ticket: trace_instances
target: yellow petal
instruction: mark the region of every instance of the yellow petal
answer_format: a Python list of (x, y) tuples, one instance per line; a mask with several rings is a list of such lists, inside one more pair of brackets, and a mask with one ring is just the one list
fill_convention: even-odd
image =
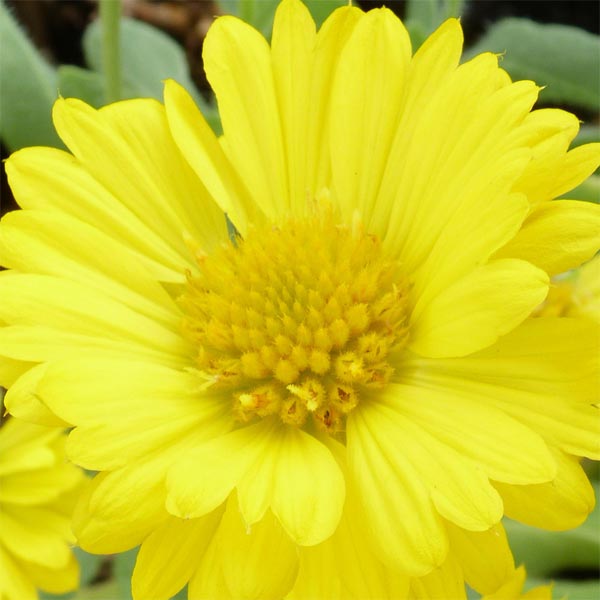
[(497, 482), (494, 484), (502, 496), (507, 516), (532, 526), (559, 531), (574, 528), (581, 524), (593, 510), (595, 503), (594, 492), (586, 474), (576, 459), (559, 451), (554, 452), (558, 468), (556, 478), (551, 482), (542, 484), (522, 486), (509, 485)]
[(233, 17), (225, 16), (215, 21), (204, 40), (203, 57), (207, 77), (216, 95), (226, 140), (228, 156), (253, 196), (255, 202), (269, 218), (284, 218), (289, 209), (283, 140), (271, 65), (270, 49), (264, 38), (249, 25)]
[(527, 218), (518, 234), (505, 246), (494, 255), (499, 258), (516, 258), (528, 261), (552, 275), (559, 274), (575, 267), (592, 258), (600, 248), (600, 206), (585, 202), (568, 200), (559, 200), (538, 205)]
[(538, 318), (529, 320), (494, 346), (474, 357), (476, 370), (483, 376), (463, 387), (487, 397), (488, 401), (542, 435), (550, 445), (554, 445), (568, 453), (598, 459), (600, 455), (600, 428), (599, 411), (595, 405), (600, 377), (597, 350), (600, 337), (598, 324), (586, 319), (556, 318)]
[[(22, 447), (24, 449), (30, 444), (35, 445), (41, 448), (46, 444), (62, 436), (63, 432), (59, 429), (43, 427), (19, 420), (11, 420), (9, 419), (2, 424), (2, 436), (0, 436), (0, 460), (2, 460), (12, 452), (18, 454)], [(45, 446), (48, 451), (52, 451), (49, 447)]]
[(567, 318), (537, 318), (527, 320), (507, 336), (502, 337), (495, 345), (479, 353), (458, 359), (446, 360), (411, 358), (407, 361), (407, 372), (419, 381), (433, 383), (437, 380), (440, 385), (446, 385), (448, 379), (454, 379), (457, 387), (465, 391), (479, 389), (480, 394), (488, 396), (490, 392), (499, 394), (504, 389), (506, 395), (525, 391), (544, 397), (592, 404), (596, 399), (599, 381), (598, 367), (596, 356), (599, 338), (598, 328), (585, 319)]
[[(197, 518), (215, 509), (224, 502), (248, 469), (262, 456), (269, 461), (269, 467), (273, 467), (273, 452), (269, 452), (271, 448), (271, 431), (273, 424), (266, 419), (254, 425), (244, 427), (209, 441), (178, 461), (170, 468), (167, 479), (167, 509), (171, 514), (183, 518)], [(259, 488), (255, 493), (262, 498), (267, 498), (271, 490)], [(255, 518), (260, 519), (263, 515), (259, 513)], [(266, 510), (266, 501), (261, 510)]]
[[(168, 242), (170, 247), (178, 252), (184, 269), (192, 258), (185, 242), (185, 233), (190, 234), (204, 249), (212, 248), (227, 239), (226, 224), (221, 211), (212, 200), (198, 178), (181, 155), (170, 134), (164, 108), (159, 102), (149, 99), (128, 100), (111, 104), (97, 111), (78, 99), (59, 99), (54, 105), (53, 118), (58, 134), (89, 173), (152, 230)], [(122, 165), (127, 165), (126, 174)]]
[(132, 593), (135, 600), (144, 600), (151, 598), (155, 600), (168, 600), (178, 592), (186, 584), (197, 569), (200, 561), (219, 524), (222, 511), (217, 511), (198, 519), (184, 520), (169, 516), (160, 527), (156, 528), (148, 538), (144, 540), (139, 551), (132, 577)]
[(444, 81), (450, 77), (458, 64), (462, 49), (463, 35), (458, 19), (449, 19), (438, 28), (423, 44), (416, 53), (409, 66), (409, 75), (403, 97), (400, 126), (398, 126), (390, 151), (389, 166), (382, 177), (380, 190), (381, 208), (373, 215), (372, 224), (374, 231), (383, 232), (387, 230), (389, 217), (392, 211), (391, 205), (396, 197), (399, 167), (404, 166), (408, 133), (415, 123), (415, 107), (419, 110), (429, 102)]
[(2, 355), (0, 362), (0, 386), (8, 389), (26, 372), (36, 364), (33, 362), (16, 360)]
[(82, 472), (72, 465), (59, 464), (50, 469), (46, 468), (18, 473), (12, 475), (2, 482), (2, 501), (25, 506), (31, 506), (55, 500), (67, 489), (73, 488), (81, 482)]
[(450, 551), (461, 567), (465, 579), (470, 586), (482, 594), (495, 592), (507, 580), (514, 570), (514, 562), (503, 525), (499, 523), (487, 531), (479, 532), (469, 532), (448, 522), (448, 533), (450, 541)]
[[(84, 549), (96, 553), (109, 553), (120, 552), (140, 544), (168, 515), (164, 507), (166, 498), (165, 477), (169, 468), (178, 457), (188, 454), (203, 439), (204, 433), (202, 428), (184, 436), (167, 446), (161, 447), (126, 466), (111, 472), (102, 473), (96, 476), (79, 503), (73, 518), (73, 528), (80, 544)], [(119, 536), (114, 536), (113, 531), (119, 531)], [(130, 498), (138, 498), (133, 504)]]
[[(441, 294), (464, 276), (469, 276), (475, 268), (485, 262), (496, 250), (504, 245), (517, 234), (528, 212), (528, 204), (525, 196), (514, 194), (506, 194), (497, 188), (494, 192), (485, 192), (488, 201), (484, 207), (477, 207), (473, 204), (464, 206), (449, 219), (440, 231), (435, 241), (435, 245), (411, 275), (414, 280), (412, 292), (415, 304), (414, 311), (416, 316)], [(515, 169), (525, 160), (522, 152), (518, 152), (515, 157), (509, 159)], [(469, 239), (469, 243), (464, 243), (465, 236), (471, 231), (478, 231), (478, 235)]]
[(80, 465), (96, 470), (111, 470), (168, 445), (192, 432), (209, 437), (223, 433), (231, 427), (226, 402), (206, 395), (207, 382), (196, 373), (178, 371), (150, 363), (104, 360), (97, 358), (54, 362), (48, 367), (37, 390), (40, 398), (55, 413), (77, 427), (70, 435), (67, 444), (67, 455)]
[[(71, 334), (81, 334), (119, 341), (127, 341), (146, 348), (153, 348), (157, 356), (170, 357), (189, 357), (189, 344), (177, 333), (85, 285), (45, 275), (27, 274), (18, 274), (11, 271), (4, 271), (0, 277), (0, 295), (3, 300), (0, 306), (0, 318), (11, 324), (25, 326), (35, 325), (62, 330)], [(39, 310), (39, 300), (44, 297), (44, 311)], [(17, 358), (28, 359), (24, 355)], [(1, 345), (0, 352), (4, 352)]]
[[(292, 591), (287, 597), (288, 600), (304, 600), (308, 598), (327, 598), (333, 600), (363, 600), (367, 598), (376, 598), (380, 600), (393, 600), (406, 597), (410, 579), (401, 573), (388, 568), (374, 555), (369, 544), (365, 543), (366, 536), (363, 512), (355, 492), (347, 483), (347, 497), (343, 515), (338, 528), (328, 540), (320, 544), (300, 550), (300, 570)], [(338, 443), (330, 441), (328, 445), (342, 466), (346, 462), (332, 446)], [(345, 456), (345, 449), (341, 449), (341, 453)]]
[(428, 490), (420, 475), (420, 466), (398, 449), (399, 438), (395, 421), (390, 419), (376, 403), (360, 404), (348, 417), (347, 430), (348, 468), (365, 513), (365, 526), (375, 553), (386, 565), (414, 576), (421, 576), (443, 563), (446, 555), (448, 542), (441, 519), (434, 507)]
[(462, 29), (458, 19), (451, 18), (443, 22), (423, 43), (416, 52), (411, 62), (407, 101), (404, 109), (408, 113), (416, 109), (416, 104), (429, 97), (434, 93), (441, 83), (447, 80), (458, 66), (462, 51), (463, 37)]
[[(544, 156), (545, 160), (535, 160), (535, 154), (532, 163), (515, 185), (515, 190), (525, 192), (532, 203), (550, 200), (568, 192), (588, 178), (597, 168), (600, 164), (600, 143), (593, 143), (580, 146), (566, 153), (562, 152), (550, 154), (550, 159)], [(539, 155), (539, 150), (535, 149)]]
[(241, 600), (280, 600), (290, 589), (296, 577), (298, 569), (298, 559), (296, 545), (284, 531), (276, 518), (269, 510), (261, 521), (249, 527), (244, 523), (234, 498), (229, 503), (219, 529), (219, 557), (225, 583), (232, 597)]
[(39, 469), (52, 466), (55, 461), (55, 454), (48, 446), (43, 443), (44, 437), (40, 437), (40, 440), (28, 444), (26, 443), (20, 444), (19, 447), (4, 451), (0, 454), (0, 477), (17, 472)]
[(21, 565), (0, 545), (0, 569), (3, 575), (0, 579), (0, 598), (8, 600), (38, 600), (38, 595), (33, 583), (26, 575)]
[(368, 12), (356, 25), (341, 53), (333, 82), (330, 110), (330, 136), (333, 182), (339, 203), (346, 221), (351, 221), (354, 211), (358, 211), (368, 227), (374, 209), (381, 204), (376, 202), (380, 181), (385, 168), (399, 113), (411, 52), (409, 35), (400, 20), (387, 8)]
[[(132, 467), (98, 475), (93, 479), (81, 493), (77, 507), (73, 515), (73, 529), (79, 546), (89, 552), (104, 554), (122, 552), (141, 544), (168, 516), (164, 508), (164, 494), (162, 482), (155, 479), (155, 471), (136, 464)], [(134, 497), (138, 500), (132, 504), (130, 497)], [(116, 530), (119, 534), (113, 535)]]
[[(300, 552), (299, 572), (291, 592), (286, 596), (286, 600), (301, 600), (316, 598), (326, 598), (330, 600), (342, 600), (342, 598), (354, 598), (350, 593), (342, 595), (341, 586), (341, 578), (336, 575), (338, 567), (345, 561), (346, 557), (335, 553), (335, 546), (331, 543), (331, 539), (315, 546), (303, 548)], [(354, 546), (345, 549), (354, 558), (353, 552)], [(363, 564), (358, 562), (351, 563), (357, 566)], [(360, 572), (363, 568), (354, 570)]]
[(159, 365), (134, 361), (124, 362), (119, 360), (82, 358), (55, 362), (47, 366), (39, 391), (47, 403), (70, 423), (77, 425), (105, 424), (114, 420), (140, 418), (155, 415), (157, 419), (175, 419), (179, 415), (191, 413), (197, 417), (206, 414), (209, 420), (214, 417), (215, 402), (208, 400), (198, 402), (198, 396), (204, 393), (209, 383), (200, 373), (191, 371), (180, 371)]
[(73, 332), (52, 327), (33, 324), (0, 327), (0, 354), (5, 354), (22, 361), (23, 365), (33, 365), (29, 361), (42, 362), (91, 356), (112, 359), (148, 361), (176, 368), (186, 368), (190, 366), (190, 358), (183, 353), (179, 355), (169, 355), (161, 349), (150, 347), (132, 339), (124, 339), (120, 340), (109, 337), (102, 337), (89, 333)]
[(58, 569), (66, 566), (70, 559), (71, 551), (66, 542), (69, 537), (69, 518), (42, 508), (27, 506), (14, 507), (7, 505), (3, 490), (3, 506), (0, 515), (0, 528), (2, 532), (2, 542), (12, 554), (22, 560), (28, 561), (51, 568)]
[[(414, 294), (417, 299), (427, 290), (430, 301), (452, 281), (463, 276), (514, 235), (526, 214), (527, 202), (523, 196), (512, 193), (511, 187), (530, 160), (531, 151), (524, 143), (510, 139), (510, 134), (529, 111), (538, 91), (530, 81), (507, 85), (499, 83), (497, 57), (484, 54), (445, 74), (441, 81), (436, 81), (428, 95), (419, 96), (404, 110), (389, 157), (389, 170), (382, 184), (382, 194), (390, 195), (381, 200), (390, 206), (384, 242), (414, 277)], [(472, 231), (478, 231), (481, 235), (473, 236)]]
[(188, 590), (188, 600), (214, 600), (218, 598), (220, 600), (239, 600), (231, 594), (226, 584), (223, 573), (221, 559), (219, 544), (219, 538), (217, 534), (212, 540), (204, 554), (200, 563), (199, 567), (189, 583)]
[(490, 346), (501, 336), (509, 332), (529, 316), (535, 307), (545, 298), (548, 288), (548, 277), (544, 272), (527, 262), (513, 259), (500, 259), (478, 268), (443, 291), (419, 312), (413, 313), (410, 348), (418, 354), (431, 357), (452, 357), (463, 356)]
[(534, 155), (523, 176), (535, 170), (539, 169), (542, 165), (546, 166), (549, 158), (558, 157), (562, 159), (570, 144), (579, 131), (579, 121), (575, 115), (564, 110), (553, 108), (536, 109), (528, 114), (519, 128), (514, 131), (513, 135), (525, 140), (528, 145), (534, 148)]
[(538, 586), (526, 592), (522, 596), (522, 600), (552, 600), (553, 583), (546, 585)]
[[(174, 330), (178, 330), (181, 318), (179, 309), (159, 284), (148, 276), (141, 264), (133, 258), (131, 251), (90, 225), (57, 212), (34, 210), (9, 212), (2, 220), (0, 231), (0, 260), (4, 266), (18, 270), (62, 277), (88, 285), (134, 309), (168, 325)], [(112, 260), (105, 260), (108, 255)]]
[(466, 600), (467, 596), (462, 573), (460, 566), (453, 556), (449, 555), (443, 565), (437, 568), (425, 576), (420, 578), (413, 579), (411, 583), (411, 600), (439, 600), (443, 598), (455, 600)]
[(344, 503), (345, 491), (344, 479), (335, 461), (326, 447), (309, 435), (297, 429), (288, 428), (282, 441), (273, 493), (272, 509), (289, 535), (300, 545), (311, 545), (321, 542), (332, 534), (338, 525)]
[(401, 406), (398, 402), (398, 397), (403, 392), (395, 386), (382, 399), (382, 405), (379, 409), (380, 414), (392, 423), (398, 437), (397, 448), (414, 465), (418, 465), (421, 479), (429, 490), (433, 503), (440, 514), (463, 528), (476, 531), (486, 530), (501, 519), (503, 512), (502, 501), (491, 485), (484, 471), (477, 465), (451, 447), (439, 442), (435, 437), (403, 415)]
[(309, 116), (312, 117), (312, 108), (310, 98), (316, 37), (315, 25), (308, 9), (300, 0), (285, 0), (279, 4), (275, 14), (271, 46), (273, 78), (282, 131), (290, 209), (292, 214), (301, 215), (305, 213), (307, 206), (307, 191), (313, 191), (308, 188), (307, 166), (307, 157), (316, 154), (312, 148), (308, 148)]
[(519, 600), (525, 580), (526, 574), (524, 566), (521, 566), (514, 570), (512, 576), (497, 590), (493, 593), (486, 595), (483, 600)]
[(143, 221), (144, 216), (135, 214), (97, 181), (87, 171), (73, 156), (61, 150), (50, 148), (27, 148), (12, 154), (5, 164), (11, 188), (21, 207), (28, 209), (50, 210), (65, 214), (86, 223), (92, 223), (113, 240), (130, 248), (149, 273), (159, 280), (180, 282), (184, 280), (183, 268), (194, 265), (186, 261), (161, 235), (160, 231), (155, 231)]
[(247, 190), (227, 158), (217, 138), (186, 90), (174, 80), (166, 80), (164, 93), (166, 112), (170, 129), (175, 141), (191, 167), (222, 210), (226, 212), (242, 235), (246, 234), (249, 222), (257, 223), (264, 219), (259, 208), (252, 202)]
[[(37, 395), (37, 387), (47, 368), (47, 364), (41, 364), (32, 368), (20, 377), (7, 391), (4, 400), (4, 404), (8, 412), (18, 418), (33, 423), (50, 427), (63, 427), (68, 426), (68, 423), (54, 414), (45, 406)], [(0, 345), (2, 341), (2, 332), (7, 331), (4, 329), (0, 329)]]
[(201, 445), (171, 468), (167, 481), (168, 494), (167, 508), (173, 515), (191, 518), (205, 514), (222, 503), (234, 488), (238, 487), (240, 510), (249, 525), (261, 518), (269, 505), (288, 534), (300, 545), (312, 545), (330, 536), (338, 524), (344, 500), (344, 481), (337, 465), (327, 449), (311, 436), (297, 429), (277, 427), (267, 419), (254, 425), (245, 427)]
[(343, 48), (359, 20), (364, 18), (364, 13), (355, 6), (343, 6), (334, 11), (325, 21), (317, 34), (310, 101), (311, 115), (308, 122), (307, 157), (307, 189), (313, 193), (318, 193), (322, 188), (331, 186), (331, 163), (329, 141), (329, 118), (332, 113), (330, 109), (331, 97), (331, 85)]
[(51, 594), (64, 594), (76, 590), (79, 586), (79, 565), (74, 555), (70, 552), (68, 561), (66, 565), (59, 569), (48, 568), (28, 561), (21, 563), (23, 569), (34, 585), (42, 590)]
[[(395, 385), (390, 391), (399, 412), (420, 426), (438, 440), (474, 462), (491, 478), (514, 483), (548, 482), (555, 476), (556, 466), (551, 453), (542, 439), (537, 433), (489, 404), (486, 397), (479, 398), (468, 392), (469, 382), (467, 378), (447, 378), (432, 370), (419, 373), (409, 385)], [(495, 393), (493, 386), (488, 393)], [(406, 372), (405, 377), (409, 379), (410, 375)], [(426, 361), (416, 361), (422, 365)]]

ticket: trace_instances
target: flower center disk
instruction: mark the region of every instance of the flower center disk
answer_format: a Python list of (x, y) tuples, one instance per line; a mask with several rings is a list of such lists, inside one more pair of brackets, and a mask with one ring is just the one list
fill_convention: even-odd
[(395, 261), (385, 260), (378, 237), (334, 223), (333, 216), (328, 213), (300, 220), (293, 220), (280, 227), (254, 228), (244, 240), (224, 246), (212, 255), (199, 257), (200, 275), (188, 276), (188, 288), (181, 301), (186, 313), (184, 326), (187, 334), (198, 347), (197, 363), (200, 369), (214, 377), (215, 385), (230, 393), (234, 415), (242, 423), (276, 414), (286, 424), (304, 426), (309, 418), (321, 429), (333, 435), (344, 430), (344, 417), (363, 399), (385, 386), (393, 373), (388, 356), (405, 345), (408, 335), (407, 284)]

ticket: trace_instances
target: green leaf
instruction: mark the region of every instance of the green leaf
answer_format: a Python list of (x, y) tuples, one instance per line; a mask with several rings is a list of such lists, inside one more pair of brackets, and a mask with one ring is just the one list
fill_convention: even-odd
[(0, 39), (2, 43), (0, 54), (0, 136), (11, 152), (25, 146), (36, 145), (63, 146), (53, 127), (51, 117), (52, 106), (57, 97), (57, 82), (55, 70), (43, 59), (21, 29), (3, 2), (0, 0)]
[(572, 190), (564, 194), (561, 198), (581, 200), (600, 204), (600, 175), (591, 175), (588, 179)]
[(218, 3), (224, 14), (229, 14), (237, 16), (258, 30), (268, 39), (271, 37), (274, 15), (280, 0), (219, 0)]
[[(214, 103), (207, 102), (197, 90), (190, 76), (186, 57), (182, 48), (166, 34), (155, 28), (140, 21), (122, 18), (120, 29), (122, 73), (123, 73), (123, 98), (149, 97), (162, 100), (163, 96), (163, 80), (172, 78), (185, 87), (201, 110), (209, 123), (217, 134), (221, 133), (219, 114)], [(84, 81), (85, 75), (78, 73), (79, 79), (77, 83), (82, 85), (82, 92), (89, 94), (92, 104), (97, 103), (95, 95), (96, 81), (102, 71), (101, 32), (100, 22), (96, 20), (87, 28), (83, 38), (83, 44), (86, 61), (94, 72), (94, 81), (89, 77)], [(74, 74), (70, 72), (72, 80)]]
[[(163, 81), (168, 78), (174, 79), (186, 88), (198, 103), (200, 100), (199, 94), (190, 78), (187, 62), (183, 49), (173, 40), (161, 31), (140, 21), (123, 17), (120, 28), (121, 56), (125, 97), (148, 97), (162, 99), (163, 93)], [(84, 53), (88, 66), (98, 73), (102, 73), (101, 32), (100, 22), (96, 20), (86, 29), (83, 39)]]
[(572, 146), (579, 146), (584, 144), (596, 142), (600, 142), (600, 126), (592, 124), (585, 124), (580, 126), (579, 132), (577, 136), (573, 141)]
[(466, 53), (466, 58), (485, 51), (500, 53), (506, 53), (501, 64), (514, 79), (530, 79), (541, 85), (547, 86), (542, 92), (540, 98), (544, 103), (565, 104), (588, 109), (597, 112), (600, 108), (600, 39), (593, 34), (572, 26), (553, 24), (539, 24), (526, 19), (508, 18), (495, 23), (477, 44)]
[[(280, 0), (218, 0), (218, 4), (224, 14), (228, 14), (235, 15), (251, 25), (262, 33), (265, 38), (270, 39), (272, 31), (274, 16)], [(317, 27), (338, 7), (348, 4), (348, 0), (304, 0), (305, 4), (310, 11)]]
[(600, 598), (600, 581), (596, 579), (573, 580), (563, 579), (552, 579), (551, 581), (533, 577), (533, 578), (528, 577), (525, 586), (526, 590), (542, 585), (546, 585), (553, 582), (553, 590), (552, 597), (557, 600), (565, 598), (568, 600), (590, 600)]
[(456, 18), (461, 17), (465, 10), (467, 4), (467, 0), (444, 0), (444, 6), (445, 18), (456, 17)]
[(80, 568), (80, 583), (82, 587), (90, 583), (97, 575), (102, 564), (106, 559), (106, 557), (102, 555), (96, 555), (88, 553), (77, 547), (74, 548), (74, 553), (78, 561)]
[(407, 0), (404, 23), (409, 33), (414, 52), (416, 51), (430, 34), (441, 25), (444, 20), (451, 17), (460, 17), (466, 4), (466, 0)]
[(75, 596), (72, 596), (71, 600), (120, 600), (118, 584), (113, 580), (112, 580), (95, 585), (81, 588), (76, 594)]
[(113, 574), (117, 584), (119, 600), (132, 600), (131, 587), (131, 578), (135, 564), (139, 548), (134, 548), (134, 549), (115, 555), (113, 565)]
[(101, 74), (97, 72), (70, 65), (66, 65), (58, 67), (58, 90), (62, 97), (74, 97), (79, 98), (97, 109), (104, 104), (104, 98), (103, 79)]
[(417, 50), (423, 43), (427, 38), (430, 32), (423, 23), (415, 19), (410, 19), (403, 22), (409, 34), (410, 39), (413, 52)]
[(317, 26), (320, 27), (323, 22), (335, 9), (348, 4), (348, 0), (304, 0), (306, 5), (310, 11), (313, 18)]
[(407, 21), (414, 21), (420, 23), (426, 31), (430, 31), (434, 29), (438, 23), (441, 17), (441, 12), (442, 8), (440, 0), (407, 0), (406, 4), (405, 17)]

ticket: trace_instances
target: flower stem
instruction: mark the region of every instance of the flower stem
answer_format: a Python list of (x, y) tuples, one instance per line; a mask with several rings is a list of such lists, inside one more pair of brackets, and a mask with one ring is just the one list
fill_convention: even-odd
[(121, 0), (100, 0), (100, 14), (102, 30), (102, 61), (104, 76), (104, 82), (105, 102), (109, 103), (117, 101), (121, 98), (121, 75), (120, 52), (120, 38), (119, 33), (120, 27), (121, 5)]

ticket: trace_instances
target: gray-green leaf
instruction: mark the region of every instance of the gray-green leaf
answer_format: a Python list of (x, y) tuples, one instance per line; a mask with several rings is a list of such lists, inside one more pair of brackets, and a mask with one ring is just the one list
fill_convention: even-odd
[(413, 51), (417, 50), (427, 37), (430, 34), (447, 18), (461, 16), (467, 0), (407, 0), (404, 23), (410, 35)]
[[(271, 37), (274, 17), (277, 8), (281, 0), (218, 0), (218, 3), (223, 13), (234, 15), (244, 20), (258, 30), (268, 39)], [(326, 18), (338, 7), (348, 4), (348, 0), (303, 0), (310, 12), (318, 28)]]
[(467, 58), (485, 51), (500, 53), (506, 53), (501, 64), (514, 79), (531, 79), (542, 85), (547, 86), (541, 93), (541, 98), (544, 103), (565, 104), (586, 108), (593, 111), (600, 111), (600, 39), (593, 34), (572, 26), (553, 24), (539, 24), (527, 19), (509, 18), (495, 23), (477, 44), (466, 53)]
[[(163, 81), (168, 78), (176, 80), (189, 92), (216, 133), (220, 135), (221, 127), (218, 112), (214, 103), (207, 102), (197, 90), (190, 76), (186, 57), (182, 48), (165, 33), (140, 21), (123, 18), (120, 25), (121, 56), (123, 79), (122, 93), (124, 98), (148, 97), (163, 100)], [(88, 66), (95, 71), (94, 79), (79, 72), (79, 84), (83, 85), (82, 93), (88, 94), (92, 104), (97, 103), (95, 98), (96, 88), (96, 78), (102, 70), (101, 29), (99, 21), (95, 21), (86, 30), (83, 40), (84, 53)], [(74, 71), (68, 74), (73, 84)]]
[[(163, 91), (163, 81), (168, 78), (176, 80), (190, 92), (196, 101), (200, 102), (199, 94), (191, 80), (184, 51), (178, 44), (163, 32), (142, 22), (123, 17), (120, 27), (121, 53), (124, 93), (124, 97), (147, 97), (162, 99)], [(100, 73), (102, 69), (101, 36), (101, 28), (98, 20), (88, 26), (83, 38), (84, 53), (88, 66)]]
[(36, 145), (45, 145), (63, 147), (53, 127), (51, 117), (52, 106), (57, 97), (57, 87), (56, 72), (41, 56), (19, 26), (3, 2), (0, 1), (0, 37), (2, 44), (0, 55), (0, 136), (9, 150), (13, 151), (25, 146)]
[(347, 0), (304, 0), (306, 5), (309, 9), (318, 28), (323, 22), (333, 11), (341, 6), (348, 4)]
[(274, 15), (280, 0), (219, 0), (218, 3), (224, 13), (234, 15), (240, 18), (258, 30), (268, 39), (270, 39), (272, 30)]
[(66, 98), (71, 97), (79, 98), (97, 109), (104, 104), (104, 93), (103, 78), (101, 74), (97, 72), (70, 65), (63, 65), (58, 68), (58, 88), (61, 95)]

